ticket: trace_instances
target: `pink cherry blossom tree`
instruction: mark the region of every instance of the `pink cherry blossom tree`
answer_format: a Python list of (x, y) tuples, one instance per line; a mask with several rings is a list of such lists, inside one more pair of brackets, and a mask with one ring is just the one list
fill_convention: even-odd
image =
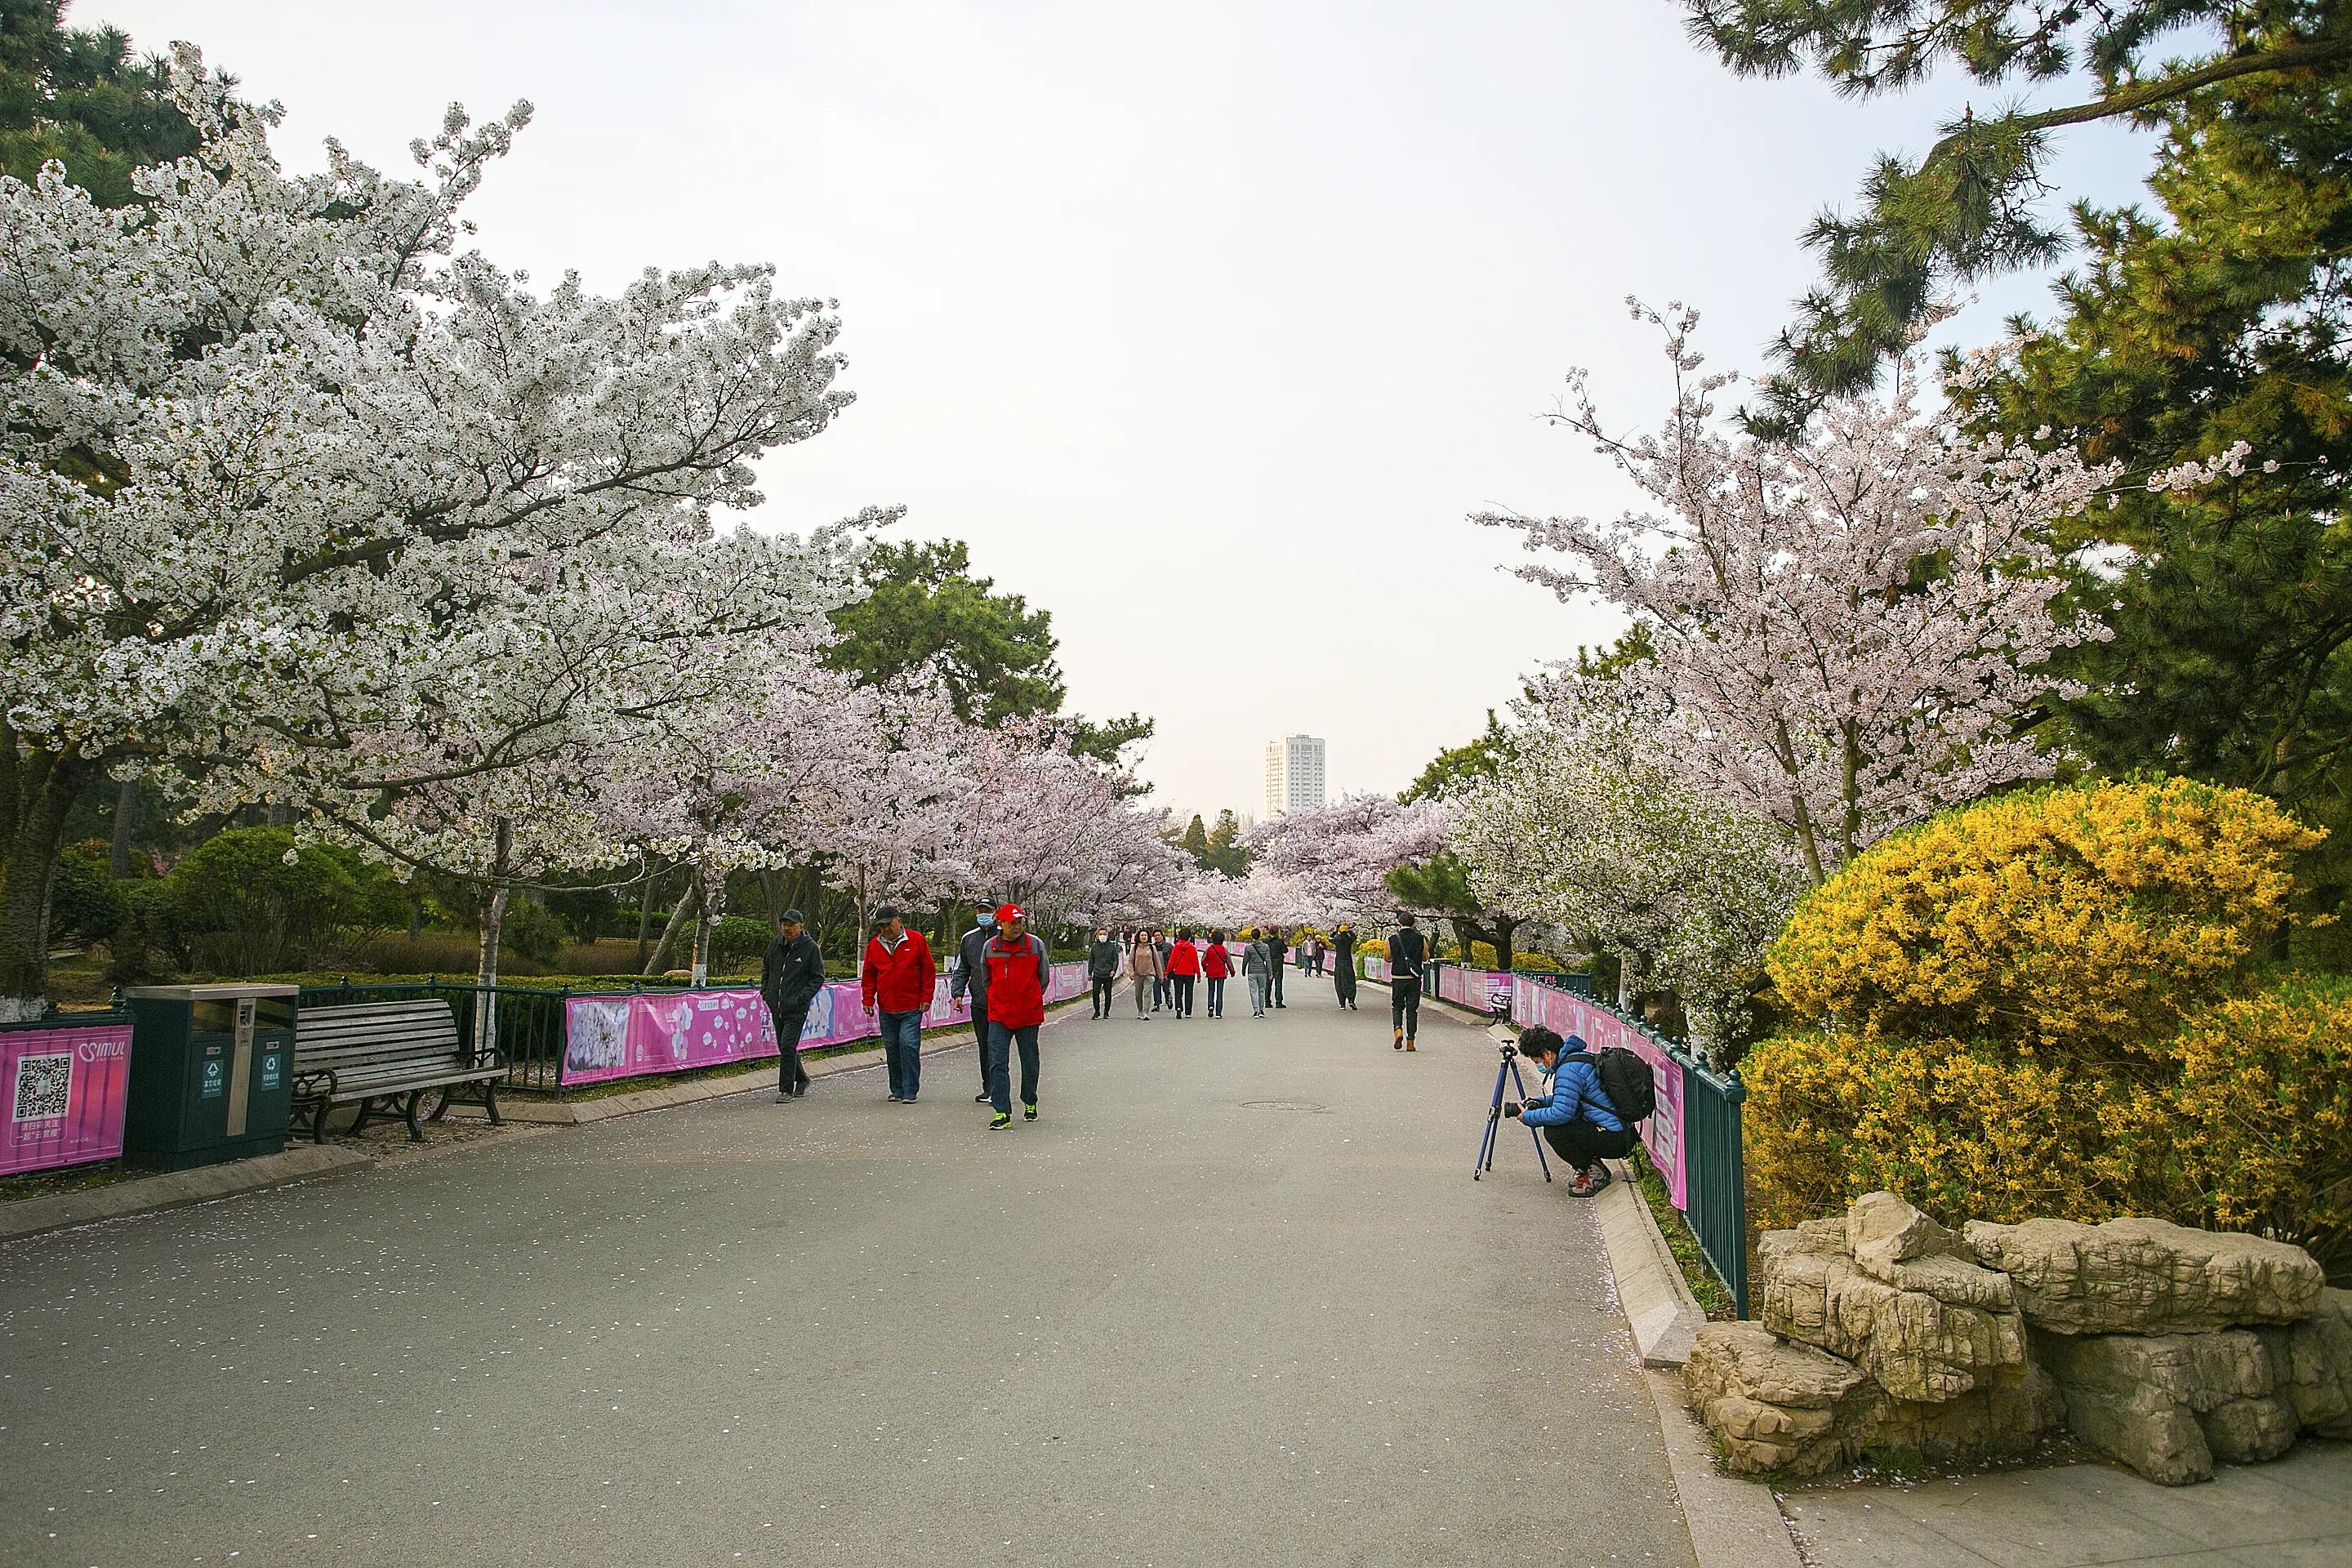
[(1634, 304), (1634, 314), (1662, 326), (1677, 392), (1662, 432), (1626, 438), (1608, 433), (1579, 373), (1559, 421), (1585, 437), (1648, 497), (1652, 508), (1609, 521), (1486, 512), (1474, 521), (1522, 532), (1528, 551), (1570, 557), (1572, 566), (1527, 565), (1518, 574), (1569, 599), (1592, 595), (1630, 616), (1651, 649), (1622, 679), (1669, 714), (1673, 755), (1694, 780), (1788, 829), (1813, 882), (1884, 834), (2009, 781), (2047, 775), (2053, 764), (2021, 731), (2037, 700), (2068, 688), (2047, 666), (2054, 652), (2108, 634), (2093, 616), (2063, 611), (2050, 524), (2087, 509), (2116, 474), (2068, 450), (1967, 437), (1942, 415), (1924, 412), (1907, 366), (1887, 397), (1833, 401), (1793, 446), (1775, 446), (1726, 430), (1717, 420), (1717, 396), (1734, 377), (1705, 374), (1689, 341), (1698, 317), (1676, 304), (1663, 316)]

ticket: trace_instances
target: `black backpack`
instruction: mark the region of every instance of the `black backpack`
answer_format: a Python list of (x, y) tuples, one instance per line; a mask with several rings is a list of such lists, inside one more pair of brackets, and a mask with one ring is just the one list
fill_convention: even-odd
[(1572, 1054), (1562, 1060), (1580, 1060), (1593, 1065), (1604, 1093), (1628, 1131), (1654, 1113), (1656, 1101), (1653, 1071), (1649, 1063), (1636, 1053), (1622, 1047), (1605, 1047), (1596, 1052)]

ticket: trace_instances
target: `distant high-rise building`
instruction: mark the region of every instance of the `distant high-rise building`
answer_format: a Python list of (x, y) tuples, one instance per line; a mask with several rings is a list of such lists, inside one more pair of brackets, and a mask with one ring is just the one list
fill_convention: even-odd
[(1326, 748), (1324, 740), (1302, 734), (1267, 742), (1265, 752), (1264, 811), (1269, 819), (1294, 809), (1326, 804)]

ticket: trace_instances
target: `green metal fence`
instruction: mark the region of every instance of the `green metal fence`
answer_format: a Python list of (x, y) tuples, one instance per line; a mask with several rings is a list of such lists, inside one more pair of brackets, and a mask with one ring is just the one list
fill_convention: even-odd
[(1740, 1318), (1749, 1316), (1742, 1119), (1745, 1089), (1735, 1074), (1717, 1074), (1680, 1047), (1671, 1047), (1668, 1053), (1682, 1068), (1686, 1205), (1684, 1215), (1710, 1265), (1732, 1295)]

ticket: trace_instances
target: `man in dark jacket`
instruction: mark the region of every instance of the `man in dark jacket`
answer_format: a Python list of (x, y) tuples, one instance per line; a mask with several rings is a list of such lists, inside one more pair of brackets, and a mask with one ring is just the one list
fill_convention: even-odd
[(1268, 948), (1270, 963), (1269, 992), (1271, 1005), (1276, 1008), (1286, 1008), (1286, 1005), (1283, 998), (1283, 984), (1286, 958), (1288, 949), (1283, 929), (1277, 926), (1268, 928), (1265, 938)]
[(1394, 1049), (1415, 1051), (1418, 1014), (1427, 961), (1426, 938), (1416, 929), (1414, 917), (1410, 913), (1400, 915), (1400, 928), (1389, 939), (1389, 959)]
[(971, 1020), (975, 1034), (982, 1090), (975, 1097), (975, 1103), (985, 1103), (990, 1100), (986, 1062), (989, 1030), (987, 1003), (988, 971), (982, 956), (986, 944), (994, 934), (996, 918), (992, 905), (983, 900), (974, 929), (962, 936), (957, 958), (950, 968), (950, 1001), (961, 1001), (968, 992), (971, 997)]
[(1088, 975), (1090, 980), (1095, 1020), (1109, 1017), (1113, 985), (1118, 973), (1122, 950), (1107, 927), (1097, 927), (1087, 954)]
[(1355, 957), (1356, 934), (1349, 923), (1342, 922), (1332, 934), (1331, 948), (1335, 990), (1339, 1005), (1349, 1009), (1354, 1009), (1357, 985)]
[(761, 990), (773, 1019), (780, 1049), (779, 1101), (804, 1095), (810, 1079), (801, 1059), (799, 1046), (810, 1009), (824, 981), (822, 955), (817, 943), (804, 930), (802, 910), (788, 908), (778, 921), (777, 932), (763, 956)]

